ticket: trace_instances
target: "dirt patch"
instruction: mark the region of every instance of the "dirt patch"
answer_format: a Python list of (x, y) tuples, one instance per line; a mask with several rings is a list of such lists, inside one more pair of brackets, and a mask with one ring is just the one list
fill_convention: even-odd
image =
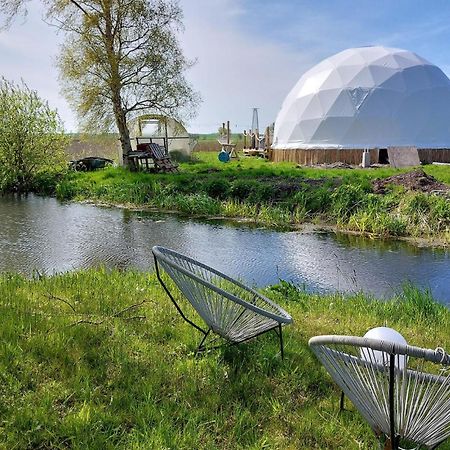
[(432, 176), (427, 174), (421, 169), (417, 169), (408, 173), (404, 173), (383, 179), (375, 180), (373, 183), (373, 189), (375, 193), (384, 194), (388, 185), (393, 184), (402, 186), (409, 190), (424, 192), (442, 191), (445, 192), (450, 190), (450, 187), (443, 183), (438, 181)]
[(332, 179), (332, 180), (325, 178), (311, 179), (313, 178), (288, 178), (266, 177), (259, 177), (257, 180), (258, 182), (268, 184), (274, 188), (275, 192), (278, 192), (291, 195), (299, 191), (305, 190), (311, 188), (317, 188), (322, 187), (325, 183), (329, 183), (334, 187), (338, 186), (342, 181), (339, 179)]
[(344, 162), (333, 162), (335, 163), (325, 164), (327, 163), (314, 165), (312, 167), (316, 168), (327, 169), (353, 169), (356, 167)]

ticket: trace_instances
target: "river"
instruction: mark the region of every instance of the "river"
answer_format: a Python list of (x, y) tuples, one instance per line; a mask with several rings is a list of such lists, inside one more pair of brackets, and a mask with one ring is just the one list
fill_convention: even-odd
[(151, 247), (155, 245), (166, 246), (191, 256), (232, 276), (241, 278), (251, 285), (262, 286), (275, 283), (281, 278), (302, 286), (309, 291), (365, 291), (381, 298), (389, 296), (408, 281), (431, 290), (435, 298), (450, 305), (450, 251), (445, 249), (419, 248), (401, 241), (384, 241), (343, 234), (270, 230), (220, 221), (199, 221), (172, 215), (133, 211), (73, 203), (60, 203), (56, 199), (29, 195), (24, 197), (14, 196), (0, 197), (0, 271), (16, 271), (29, 275), (35, 271), (48, 274), (97, 266), (153, 270)]

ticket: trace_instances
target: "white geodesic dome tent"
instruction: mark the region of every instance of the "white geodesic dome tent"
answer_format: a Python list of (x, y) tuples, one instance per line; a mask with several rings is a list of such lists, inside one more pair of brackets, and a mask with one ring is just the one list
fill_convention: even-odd
[(441, 69), (414, 53), (404, 50), (374, 46), (348, 49), (326, 59), (305, 73), (286, 97), (275, 123), (273, 149), (343, 149), (386, 148), (392, 146), (410, 146), (429, 149), (450, 149), (450, 81)]

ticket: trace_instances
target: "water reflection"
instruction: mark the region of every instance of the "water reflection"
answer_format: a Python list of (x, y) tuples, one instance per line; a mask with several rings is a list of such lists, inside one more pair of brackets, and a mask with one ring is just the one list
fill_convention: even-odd
[(173, 216), (98, 207), (79, 204), (61, 204), (53, 199), (32, 196), (24, 197), (11, 196), (0, 199), (0, 271), (18, 271), (29, 274), (34, 270), (50, 273), (94, 266), (101, 264), (111, 267), (132, 267), (147, 271), (154, 266), (150, 248), (156, 244), (170, 247), (193, 256), (233, 276), (238, 276), (257, 286), (275, 283), (280, 277), (304, 285), (310, 291), (340, 290), (351, 291), (363, 290), (379, 296), (387, 296), (408, 280), (422, 287), (429, 287), (438, 299), (450, 304), (450, 251), (414, 247), (402, 242), (373, 240), (344, 234), (281, 232), (245, 226), (238, 227), (215, 221), (198, 222)]

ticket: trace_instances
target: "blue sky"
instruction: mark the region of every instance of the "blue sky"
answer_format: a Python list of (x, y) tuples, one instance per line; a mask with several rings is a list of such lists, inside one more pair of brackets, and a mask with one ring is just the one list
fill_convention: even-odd
[[(267, 125), (274, 120), (284, 98), (303, 72), (323, 59), (346, 48), (367, 45), (383, 45), (411, 50), (434, 63), (450, 75), (450, 2), (446, 0), (421, 1), (417, 0), (328, 0), (299, 0), (180, 0), (185, 16), (185, 30), (180, 39), (187, 55), (199, 61), (189, 72), (189, 80), (202, 95), (203, 101), (196, 118), (187, 125), (191, 132), (215, 131), (223, 121), (230, 120), (234, 131), (241, 131), (251, 125), (251, 107), (260, 107), (260, 125)], [(32, 0), (27, 21), (20, 20), (9, 29), (0, 33), (0, 74), (9, 79), (23, 79), (53, 106), (57, 108), (68, 130), (76, 130), (76, 119), (61, 95), (54, 60), (62, 37), (55, 34), (55, 30), (41, 22), (42, 6), (38, 1)]]

